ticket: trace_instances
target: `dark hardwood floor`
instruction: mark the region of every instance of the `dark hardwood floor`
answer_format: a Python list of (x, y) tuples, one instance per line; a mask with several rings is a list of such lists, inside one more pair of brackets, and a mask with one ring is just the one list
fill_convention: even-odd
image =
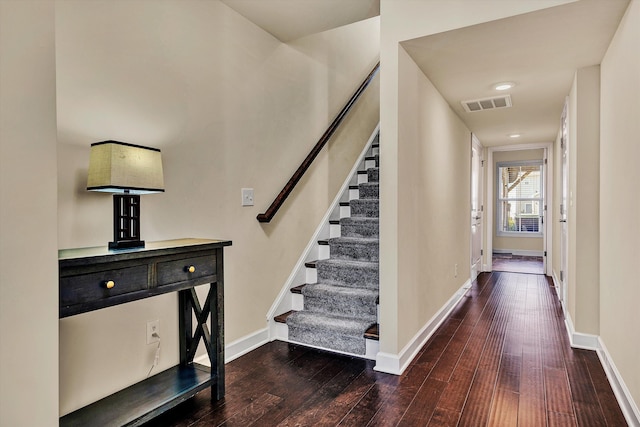
[(492, 268), (494, 272), (498, 271), (505, 272), (526, 273), (533, 274), (543, 274), (543, 261), (542, 257), (528, 256), (520, 256), (508, 254), (494, 254), (492, 260)]
[(560, 305), (546, 277), (539, 275), (496, 272), (481, 274), (470, 290), (400, 377), (373, 371), (374, 362), (317, 351), (277, 341), (265, 345), (226, 365), (227, 394), (223, 401), (211, 404), (209, 391), (205, 391), (146, 425), (154, 426), (475, 426), (626, 426), (625, 421), (596, 354), (590, 351), (571, 349), (565, 332)]

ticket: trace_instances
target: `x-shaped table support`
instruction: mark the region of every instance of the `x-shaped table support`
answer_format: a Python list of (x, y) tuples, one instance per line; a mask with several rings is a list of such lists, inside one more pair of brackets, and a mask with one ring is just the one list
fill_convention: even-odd
[[(211, 399), (215, 401), (224, 397), (225, 390), (224, 385), (224, 348), (222, 344), (224, 340), (223, 315), (223, 286), (219, 283), (211, 283), (204, 305), (201, 306), (195, 288), (186, 289), (179, 292), (180, 332), (180, 361), (182, 365), (192, 364), (200, 341), (204, 342), (211, 365), (211, 378), (213, 383)], [(210, 325), (215, 332), (212, 336), (206, 321), (210, 316)], [(195, 314), (196, 323), (195, 333), (193, 329), (193, 318)]]

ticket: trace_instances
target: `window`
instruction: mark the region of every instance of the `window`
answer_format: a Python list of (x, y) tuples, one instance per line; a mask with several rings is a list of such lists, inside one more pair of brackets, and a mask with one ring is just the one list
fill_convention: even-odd
[(542, 232), (542, 208), (543, 204), (542, 193), (543, 188), (542, 165), (541, 161), (498, 163), (497, 168), (497, 233), (502, 236), (515, 235), (523, 235), (540, 236)]

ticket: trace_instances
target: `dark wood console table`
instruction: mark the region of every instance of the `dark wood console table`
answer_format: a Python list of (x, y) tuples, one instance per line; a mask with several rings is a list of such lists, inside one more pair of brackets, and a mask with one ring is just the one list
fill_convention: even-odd
[[(138, 426), (193, 396), (201, 390), (210, 387), (213, 401), (224, 397), (224, 302), (223, 247), (231, 245), (231, 241), (196, 239), (181, 239), (147, 243), (145, 248), (114, 250), (103, 247), (59, 250), (59, 270), (60, 318), (66, 317), (171, 292), (178, 292), (179, 302), (180, 364), (60, 418), (60, 426), (86, 426), (90, 425), (113, 426)], [(211, 364), (211, 368), (193, 362), (197, 346), (203, 339)], [(210, 287), (205, 303), (201, 306), (194, 287), (209, 283)], [(194, 332), (192, 318), (194, 313), (197, 320)], [(207, 323), (209, 316), (213, 334), (209, 330)]]

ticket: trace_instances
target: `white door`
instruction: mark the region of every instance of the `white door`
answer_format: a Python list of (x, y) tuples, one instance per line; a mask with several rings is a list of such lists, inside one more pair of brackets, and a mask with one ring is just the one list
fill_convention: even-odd
[(483, 169), (484, 164), (482, 147), (475, 135), (472, 135), (471, 160), (472, 165), (471, 170), (471, 281), (474, 281), (482, 270), (482, 236), (483, 232), (482, 221), (483, 214), (482, 195)]
[(568, 235), (567, 212), (567, 206), (569, 186), (568, 175), (568, 169), (569, 161), (568, 156), (569, 152), (568, 145), (568, 125), (567, 121), (568, 111), (568, 104), (566, 101), (564, 108), (561, 121), (561, 154), (562, 156), (561, 169), (562, 180), (560, 214), (561, 232), (561, 262), (558, 295), (561, 301), (565, 301), (567, 285), (568, 249)]
[(548, 198), (547, 189), (547, 174), (548, 170), (547, 167), (548, 155), (547, 150), (545, 147), (543, 157), (543, 163), (541, 168), (542, 174), (541, 184), (542, 188), (542, 205), (540, 208), (540, 229), (543, 235), (543, 267), (542, 271), (546, 276), (547, 272), (547, 246), (548, 242), (547, 235), (547, 202)]

